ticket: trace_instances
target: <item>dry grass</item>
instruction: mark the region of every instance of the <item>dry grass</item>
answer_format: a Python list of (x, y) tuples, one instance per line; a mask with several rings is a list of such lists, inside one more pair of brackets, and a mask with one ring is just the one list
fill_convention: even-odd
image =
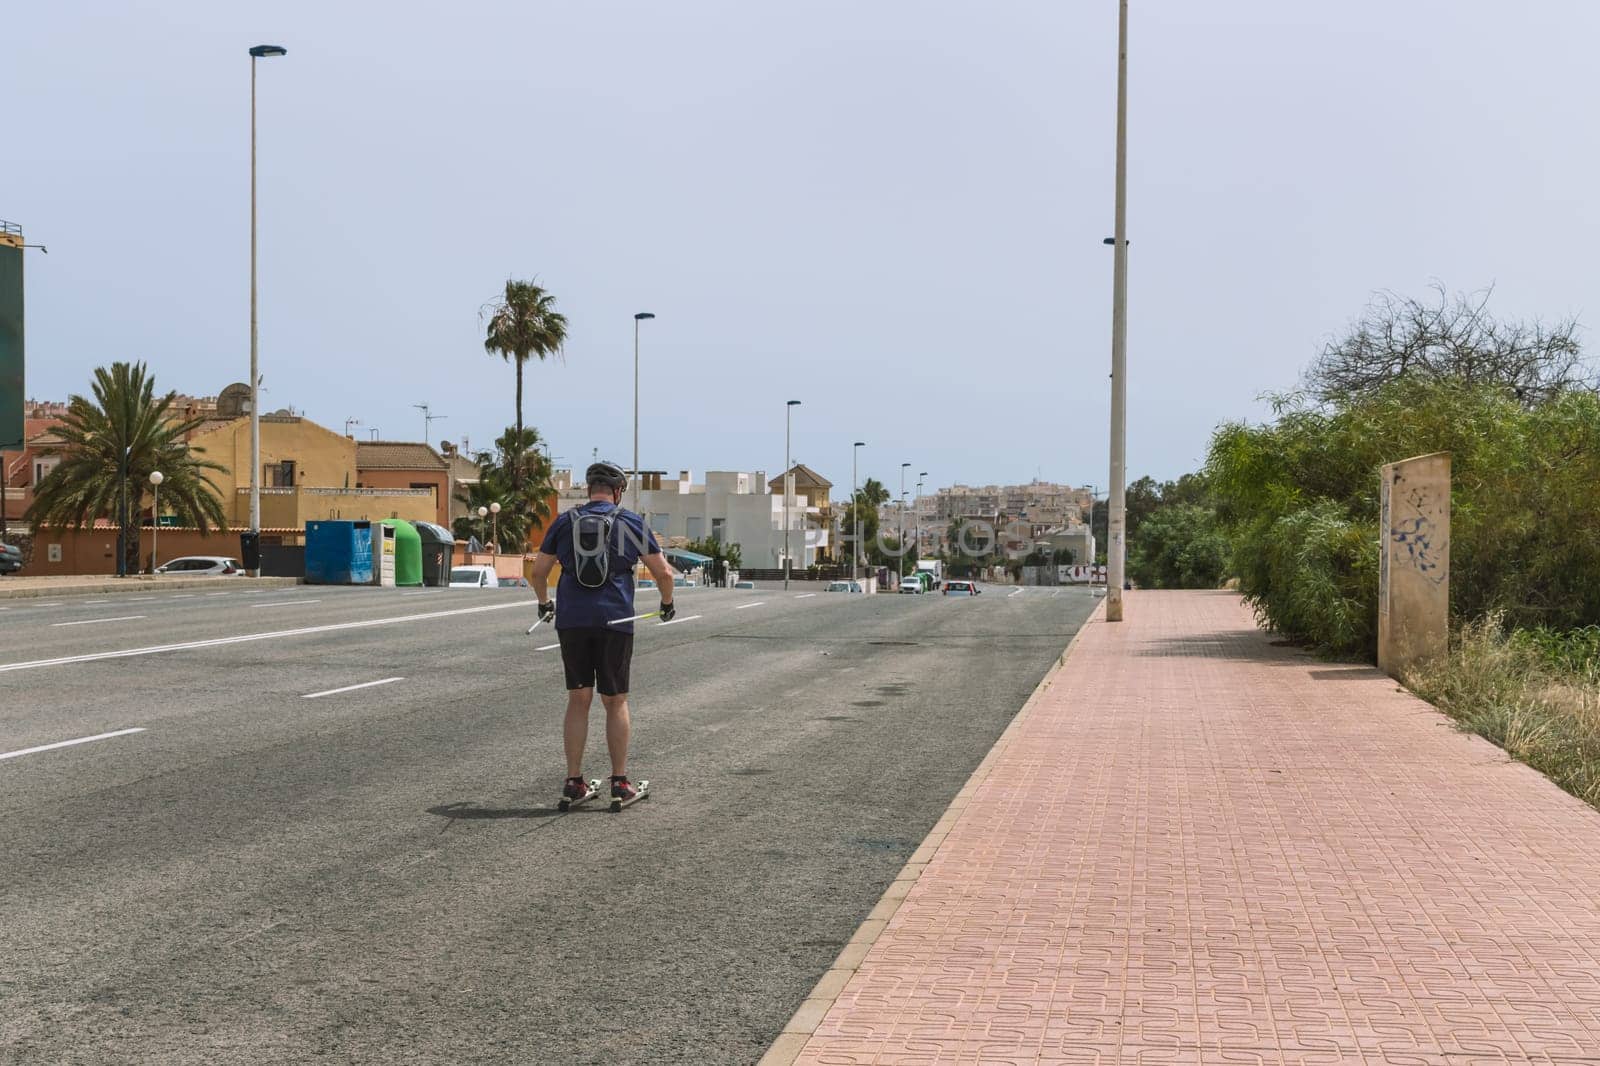
[(1466, 627), (1453, 642), (1449, 659), (1406, 677), (1410, 688), (1451, 716), (1462, 727), (1502, 747), (1512, 757), (1544, 773), (1564, 789), (1600, 808), (1600, 663), (1573, 652), (1574, 642), (1552, 634), (1504, 633), (1499, 617), (1490, 617)]

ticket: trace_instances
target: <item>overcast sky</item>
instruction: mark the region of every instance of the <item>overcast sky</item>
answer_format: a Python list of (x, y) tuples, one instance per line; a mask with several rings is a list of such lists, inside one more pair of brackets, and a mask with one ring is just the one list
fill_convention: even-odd
[[(51, 249), (28, 260), (28, 393), (43, 400), (85, 390), (91, 368), (118, 358), (148, 360), (161, 387), (205, 395), (248, 377), (248, 46), (282, 43), (290, 54), (259, 65), (261, 340), (266, 410), (290, 405), (335, 429), (354, 416), (389, 439), (421, 439), (423, 401), (445, 416), (431, 436), (483, 445), (513, 419), (511, 368), (483, 353), (479, 309), (510, 276), (540, 280), (572, 320), (565, 362), (529, 366), (525, 414), (567, 463), (631, 458), (632, 312), (644, 309), (643, 467), (780, 470), (785, 399), (797, 399), (793, 454), (845, 486), (853, 439), (867, 440), (862, 470), (895, 488), (902, 460), (937, 484), (1029, 480), (1106, 481), (1114, 120), (1115, 0), (549, 3), (226, 4), (162, 2), (16, 4), (7, 12), (0, 78), (0, 213)], [(1588, 0), (1134, 1), (1130, 51), (1130, 475), (1174, 476), (1198, 465), (1218, 421), (1262, 416), (1259, 393), (1292, 385), (1301, 367), (1382, 288), (1421, 295), (1435, 278), (1458, 290), (1497, 285), (1494, 309), (1508, 317), (1600, 314), (1600, 154), (1595, 135), (1600, 5)]]

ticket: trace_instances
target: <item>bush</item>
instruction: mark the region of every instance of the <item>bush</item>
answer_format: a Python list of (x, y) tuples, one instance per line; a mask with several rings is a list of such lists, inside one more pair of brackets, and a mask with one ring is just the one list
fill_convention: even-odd
[[(1600, 399), (1586, 391), (1565, 393), (1531, 408), (1500, 387), (1447, 381), (1399, 379), (1338, 408), (1312, 407), (1293, 397), (1281, 399), (1277, 421), (1264, 426), (1224, 425), (1213, 438), (1206, 468), (1219, 517), (1234, 543), (1233, 565), (1243, 591), (1263, 622), (1286, 635), (1343, 653), (1371, 655), (1376, 618), (1377, 568), (1360, 560), (1375, 560), (1378, 540), (1378, 470), (1384, 463), (1436, 451), (1452, 452), (1451, 604), (1458, 622), (1499, 611), (1509, 624), (1563, 630), (1600, 623), (1600, 540), (1592, 533), (1600, 524)], [(1316, 589), (1339, 596), (1331, 605), (1313, 603)]]
[(1212, 509), (1196, 504), (1179, 504), (1160, 507), (1145, 518), (1136, 534), (1130, 534), (1129, 576), (1143, 588), (1217, 588), (1227, 568), (1229, 547), (1227, 539), (1217, 525)]

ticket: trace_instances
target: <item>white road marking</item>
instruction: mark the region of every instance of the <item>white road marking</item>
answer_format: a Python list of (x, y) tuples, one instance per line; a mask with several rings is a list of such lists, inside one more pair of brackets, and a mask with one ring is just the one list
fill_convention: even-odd
[(196, 594), (185, 593), (181, 593), (166, 597), (170, 600), (178, 600), (182, 599), (195, 598)]
[(231, 591), (220, 591), (216, 592), (211, 592), (203, 594), (209, 597), (231, 595)]
[(79, 601), (80, 604), (103, 604), (111, 601), (108, 599), (88, 599)]
[(139, 596), (137, 597), (128, 597), (124, 602), (145, 602), (154, 600), (157, 598), (153, 596)]
[(430, 595), (433, 593), (426, 591), (415, 591), (411, 592), (400, 593), (400, 598), (404, 598), (423, 595)]
[(382, 679), (304, 695), (301, 698), (316, 698), (384, 685), (405, 680), (402, 676)]
[(558, 643), (541, 646), (534, 650), (543, 651), (555, 649), (560, 647), (559, 641)]
[(0, 664), (0, 673), (181, 651), (226, 646), (235, 644), (413, 622), (533, 606), (532, 601), (497, 604), (341, 623), (335, 623), (285, 630), (93, 653), (49, 659)]
[(32, 606), (41, 607), (57, 607), (62, 606), (61, 602), (58, 601), (54, 602), (50, 602), (35, 604)]
[(120, 617), (102, 618), (55, 623), (51, 627), (76, 626), (144, 619), (148, 616), (118, 616)]
[(1024, 590), (1022, 588), (1018, 588), (1013, 591), (1009, 593), (1007, 598), (1021, 594)]
[(321, 602), (320, 598), (313, 599), (282, 601), (252, 605), (255, 608), (268, 608), (297, 605), (317, 603)]
[(0, 760), (8, 759), (35, 753), (146, 731), (143, 727), (136, 727), (70, 740), (33, 747), (0, 754)]
[(816, 593), (807, 593), (805, 594), (801, 594), (795, 597), (796, 599), (803, 598), (809, 598), (813, 597), (817, 595)]
[(734, 609), (741, 610), (756, 607), (763, 605), (765, 601), (759, 601), (738, 606)]
[(658, 626), (665, 626), (677, 624), (698, 619), (704, 616), (700, 615), (694, 615), (681, 618), (676, 618), (671, 621), (659, 623)]

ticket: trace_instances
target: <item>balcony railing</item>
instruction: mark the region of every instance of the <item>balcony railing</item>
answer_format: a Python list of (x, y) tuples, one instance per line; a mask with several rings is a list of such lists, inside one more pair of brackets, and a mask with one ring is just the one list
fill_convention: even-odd
[[(387, 488), (283, 487), (263, 487), (259, 490), (262, 496), (271, 495), (284, 496), (298, 494), (310, 496), (424, 497), (433, 497), (433, 489)], [(235, 491), (241, 495), (248, 495), (251, 490), (248, 486), (239, 488)]]

